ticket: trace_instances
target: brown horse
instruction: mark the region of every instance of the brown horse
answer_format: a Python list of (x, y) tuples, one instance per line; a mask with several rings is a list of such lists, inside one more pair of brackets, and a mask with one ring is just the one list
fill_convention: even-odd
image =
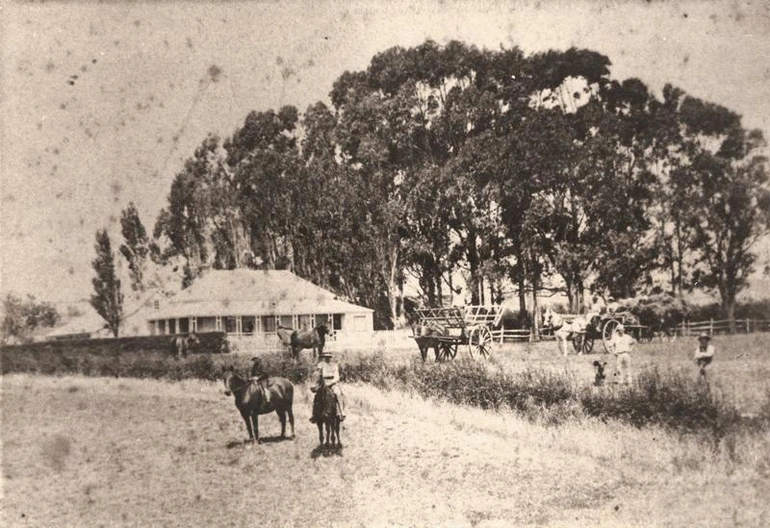
[(319, 434), (319, 444), (324, 445), (324, 428), (326, 433), (325, 446), (335, 445), (342, 447), (340, 436), (340, 419), (338, 413), (338, 407), (336, 395), (328, 386), (322, 385), (315, 394), (314, 407), (315, 421), (317, 425)]
[(200, 344), (200, 340), (196, 334), (194, 332), (184, 335), (176, 335), (171, 338), (172, 349), (175, 353), (175, 357), (185, 356), (189, 353), (193, 345)]
[[(292, 332), (289, 338), (289, 344), (292, 356), (295, 361), (299, 359), (299, 352), (304, 349), (312, 349), (314, 360), (323, 352), (325, 344), (325, 338), (330, 332), (326, 324), (322, 323), (309, 330), (297, 330)], [(279, 327), (279, 330), (287, 330), (283, 327)], [(279, 332), (279, 337), (283, 338)]]
[(249, 436), (249, 441), (259, 442), (258, 415), (276, 412), (280, 420), (281, 426), (281, 438), (286, 438), (286, 416), (288, 415), (291, 427), (291, 438), (294, 438), (293, 394), (294, 388), (290, 381), (281, 377), (269, 377), (263, 381), (264, 387), (257, 381), (241, 377), (231, 367), (224, 372), (225, 395), (233, 394), (236, 406), (245, 422)]

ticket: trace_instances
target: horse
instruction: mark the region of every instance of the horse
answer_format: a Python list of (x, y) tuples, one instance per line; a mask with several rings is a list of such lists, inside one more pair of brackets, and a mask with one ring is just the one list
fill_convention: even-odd
[[(576, 316), (569, 321), (565, 320), (562, 316), (554, 311), (549, 307), (543, 314), (543, 326), (551, 328), (557, 341), (557, 345), (561, 348), (564, 356), (568, 355), (567, 342), (573, 339), (576, 335), (580, 335), (584, 333), (588, 325), (589, 318), (582, 316)], [(582, 355), (582, 347), (579, 346), (578, 355)]]
[(324, 445), (324, 428), (326, 433), (325, 446), (335, 445), (342, 447), (340, 436), (340, 419), (337, 412), (338, 406), (336, 396), (329, 386), (322, 385), (315, 394), (314, 410), (316, 414), (315, 418), (319, 434), (319, 444)]
[(299, 352), (304, 349), (312, 349), (314, 359), (318, 358), (323, 351), (325, 344), (326, 335), (329, 335), (329, 329), (325, 323), (321, 323), (312, 329), (308, 330), (297, 330), (292, 332), (290, 338), (290, 344), (292, 356), (295, 361), (299, 359)]
[(194, 332), (184, 335), (174, 335), (171, 340), (172, 348), (175, 353), (175, 357), (186, 356), (191, 349), (193, 345), (200, 344), (200, 340), (196, 334)]
[(238, 376), (231, 367), (224, 372), (225, 395), (234, 395), (235, 404), (244, 420), (249, 436), (249, 441), (259, 442), (258, 415), (274, 412), (278, 415), (281, 425), (281, 438), (286, 438), (286, 416), (288, 416), (291, 427), (291, 438), (294, 438), (294, 417), (292, 408), (294, 388), (290, 381), (281, 377), (269, 377), (264, 380), (264, 388), (258, 381)]

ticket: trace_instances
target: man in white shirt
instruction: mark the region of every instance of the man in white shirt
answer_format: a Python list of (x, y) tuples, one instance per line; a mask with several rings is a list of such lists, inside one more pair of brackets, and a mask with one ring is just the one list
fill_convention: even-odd
[(631, 381), (630, 368), (630, 353), (636, 342), (633, 337), (625, 333), (624, 325), (620, 324), (617, 328), (613, 337), (610, 343), (610, 351), (617, 357), (616, 366), (616, 371), (620, 378), (619, 382), (626, 385), (630, 385)]
[[(317, 365), (315, 377), (315, 384), (310, 388), (312, 392), (316, 393), (322, 386), (328, 386), (337, 399), (338, 415), (341, 421), (345, 419), (344, 404), (344, 396), (340, 387), (340, 382), (339, 367), (337, 363), (331, 361), (332, 357), (332, 353), (328, 351), (323, 351), (320, 355), (321, 360)], [(312, 415), (310, 421), (315, 423), (318, 412), (318, 406), (319, 402), (317, 394), (315, 395)]]
[(714, 346), (710, 344), (710, 335), (706, 333), (701, 333), (698, 338), (698, 343), (699, 343), (693, 358), (699, 369), (700, 376), (706, 376), (706, 367), (712, 362), (715, 351)]

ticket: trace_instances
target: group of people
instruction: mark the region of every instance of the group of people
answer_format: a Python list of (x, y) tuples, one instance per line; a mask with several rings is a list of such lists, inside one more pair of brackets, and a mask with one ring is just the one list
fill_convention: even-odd
[[(325, 386), (329, 388), (336, 397), (338, 417), (341, 421), (345, 419), (344, 405), (344, 397), (340, 385), (340, 380), (339, 367), (337, 363), (332, 361), (333, 355), (330, 351), (322, 351), (319, 355), (319, 362), (316, 366), (315, 372), (313, 378), (314, 383), (309, 389), (317, 395), (314, 399), (313, 410), (310, 420), (314, 424), (319, 413), (318, 407), (320, 402), (317, 394), (320, 389)], [(265, 388), (266, 381), (269, 377), (259, 357), (253, 357), (250, 375), (252, 380), (258, 383), (262, 388), (266, 404), (270, 402), (270, 391)]]
[[(625, 332), (625, 327), (621, 324), (617, 326), (609, 345), (610, 352), (616, 357), (616, 372), (619, 378), (619, 383), (623, 384), (630, 385), (631, 381), (630, 364), (630, 354), (636, 342), (634, 338)], [(711, 336), (707, 333), (701, 333), (698, 337), (698, 344), (693, 359), (699, 370), (699, 375), (701, 378), (706, 376), (706, 367), (712, 362), (716, 348), (711, 343)]]

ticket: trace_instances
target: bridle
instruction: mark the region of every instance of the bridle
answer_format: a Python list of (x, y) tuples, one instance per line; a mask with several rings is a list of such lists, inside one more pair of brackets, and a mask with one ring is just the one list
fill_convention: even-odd
[(230, 383), (229, 382), (232, 378), (231, 376), (226, 384), (227, 388), (227, 392), (229, 392), (233, 394), (236, 394), (236, 392), (240, 392), (251, 384), (251, 380), (246, 380), (243, 384), (237, 387), (231, 387)]
[(564, 321), (560, 319), (560, 321), (558, 325), (554, 325), (553, 322), (554, 318), (556, 318), (556, 314), (554, 312), (550, 311), (548, 316), (546, 320), (549, 321), (550, 324), (544, 326), (548, 326), (551, 330), (555, 331), (558, 330), (563, 327), (564, 323)]

